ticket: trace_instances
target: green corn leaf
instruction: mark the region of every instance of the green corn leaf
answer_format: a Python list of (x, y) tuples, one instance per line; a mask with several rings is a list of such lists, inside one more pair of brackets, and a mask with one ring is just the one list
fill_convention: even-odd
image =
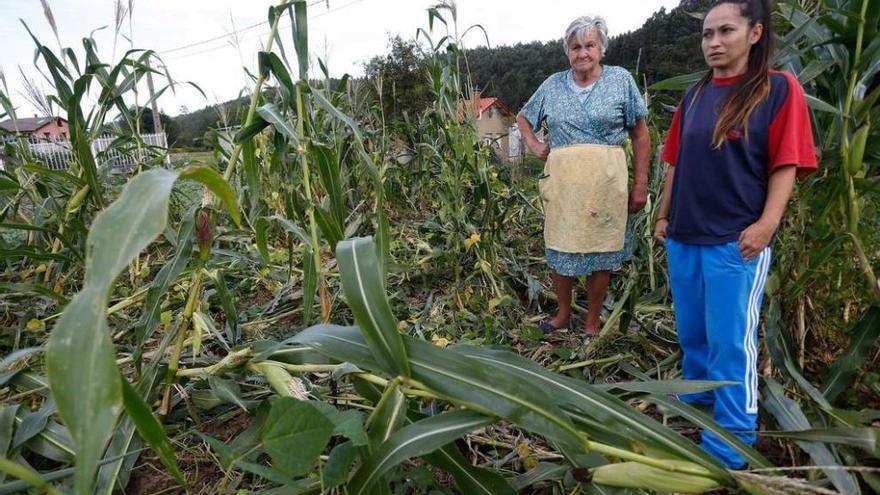
[[(180, 173), (158, 169), (139, 174), (129, 182), (118, 199), (97, 216), (88, 235), (84, 287), (71, 301), (61, 315), (48, 341), (46, 355), (46, 364), (50, 386), (60, 416), (68, 427), (76, 445), (77, 462), (74, 486), (76, 494), (91, 494), (99, 457), (110, 438), (123, 404), (121, 377), (116, 367), (114, 346), (110, 340), (106, 311), (110, 289), (115, 279), (134, 257), (165, 229), (171, 190)], [(210, 175), (190, 169), (187, 176), (203, 182), (209, 187), (217, 188), (218, 184)]]
[(804, 377), (800, 368), (795, 359), (791, 344), (788, 338), (788, 334), (783, 327), (780, 307), (778, 298), (773, 298), (767, 311), (766, 336), (765, 340), (774, 365), (783, 371), (797, 383), (800, 388), (824, 410), (830, 410), (832, 406), (824, 395), (818, 390)]
[(614, 393), (620, 391), (625, 392), (655, 394), (659, 395), (664, 394), (668, 395), (673, 394), (686, 394), (697, 393), (714, 390), (729, 385), (734, 384), (736, 382), (716, 381), (686, 380), (649, 380), (645, 381), (638, 381), (620, 382), (605, 384), (594, 384), (590, 386), (596, 389), (608, 391)]
[(192, 166), (185, 169), (180, 173), (179, 178), (195, 180), (208, 187), (211, 192), (219, 198), (226, 207), (229, 214), (236, 225), (241, 225), (241, 217), (238, 203), (235, 192), (232, 188), (217, 171), (211, 168), (202, 166)]
[(241, 394), (240, 388), (237, 383), (231, 380), (220, 378), (211, 374), (208, 378), (208, 383), (210, 388), (218, 398), (226, 402), (237, 406), (246, 412), (248, 408)]
[(460, 493), (472, 495), (515, 495), (516, 491), (499, 473), (491, 469), (474, 466), (465, 458), (453, 443), (423, 456), (426, 461), (453, 476), (456, 485)]
[(270, 103), (257, 108), (257, 112), (268, 124), (273, 126), (277, 132), (281, 133), (293, 143), (297, 143), (300, 139), (295, 128), (284, 116), (281, 110), (274, 104)]
[(566, 466), (547, 462), (540, 462), (537, 466), (525, 473), (519, 476), (513, 481), (512, 486), (517, 490), (523, 490), (541, 481), (556, 480), (562, 480), (569, 470)]
[(11, 404), (9, 405), (0, 406), (0, 454), (5, 457), (8, 453), (9, 449), (12, 444), (15, 426), (16, 415), (20, 404)]
[(865, 362), (870, 355), (880, 334), (880, 306), (874, 305), (869, 308), (852, 332), (852, 340), (844, 352), (830, 368), (821, 389), (822, 394), (831, 402), (848, 386), (853, 375)]
[(302, 302), (303, 308), (303, 322), (308, 325), (312, 320), (314, 312), (315, 300), (317, 294), (318, 278), (318, 268), (315, 263), (313, 248), (310, 243), (303, 243), (303, 280), (302, 285), (303, 289), (303, 298)]
[(238, 312), (235, 305), (235, 300), (226, 283), (223, 271), (219, 270), (215, 272), (211, 272), (209, 278), (212, 280), (225, 315), (226, 324), (225, 327), (227, 338), (230, 343), (236, 343), (240, 336), (240, 330)]
[(472, 431), (489, 425), (497, 420), (493, 418), (469, 411), (454, 411), (425, 419), (407, 426), (391, 435), (375, 454), (369, 457), (354, 474), (348, 486), (349, 493), (353, 495), (363, 495), (387, 471), (407, 459), (429, 453)]
[[(56, 412), (56, 408), (49, 398), (38, 411), (28, 414), (22, 419), (21, 423), (16, 430), (12, 445), (13, 448), (17, 448), (44, 430), (51, 415)], [(2, 447), (2, 442), (0, 442), (0, 447)]]
[(308, 24), (307, 9), (308, 3), (304, 0), (296, 0), (290, 13), (293, 38), (298, 64), (300, 80), (307, 81), (309, 64), (308, 53)]
[(321, 205), (316, 205), (314, 209), (316, 222), (319, 228), (321, 233), (330, 245), (335, 246), (344, 238), (343, 227), (337, 220), (331, 212), (325, 209)]
[(342, 242), (337, 247), (337, 260), (347, 301), (374, 355), (385, 371), (393, 375), (410, 376), (410, 370), (401, 335), (397, 328), (397, 321), (393, 315), (384, 291), (384, 274), (381, 270), (372, 238), (360, 238)]
[(706, 75), (706, 70), (693, 73), (674, 77), (659, 81), (651, 85), (648, 89), (657, 90), (665, 90), (682, 91), (686, 89)]
[[(131, 471), (138, 458), (143, 446), (143, 439), (136, 433), (137, 429), (131, 416), (126, 416), (117, 427), (106, 450), (98, 472), (95, 495), (112, 495), (114, 491), (123, 490), (127, 485)], [(136, 386), (136, 391), (143, 397), (149, 397), (155, 386), (158, 375), (157, 357), (153, 362), (146, 368)], [(170, 340), (172, 333), (166, 334), (166, 339)]]
[(123, 401), (126, 411), (136, 427), (139, 434), (155, 451), (163, 464), (182, 487), (186, 487), (186, 483), (179, 468), (176, 456), (172, 445), (166, 434), (164, 429), (137, 391), (123, 377), (121, 381), (123, 392)]
[[(468, 356), (407, 337), (405, 341), (413, 378), (426, 385), (428, 389), (443, 397), (477, 411), (485, 411), (553, 440), (574, 445), (583, 445), (584, 435), (578, 431), (556, 404), (543, 386), (530, 381), (523, 380), (508, 369), (479, 362)], [(334, 359), (351, 363), (365, 370), (378, 371), (382, 370), (357, 327), (340, 327), (322, 325), (309, 328), (292, 338), (291, 342), (305, 344)]]
[(880, 458), (880, 429), (872, 427), (858, 427), (854, 428), (842, 427), (815, 429), (799, 431), (777, 432), (761, 432), (762, 436), (788, 438), (809, 442), (830, 443), (858, 448), (867, 452), (875, 458)]
[(265, 449), (272, 458), (274, 466), (292, 478), (309, 472), (330, 439), (335, 425), (319, 410), (313, 404), (288, 397), (278, 400), (273, 404), (262, 431), (261, 436)]
[(193, 232), (194, 228), (194, 209), (181, 216), (182, 220), (177, 231), (177, 243), (173, 256), (169, 262), (165, 263), (150, 283), (145, 300), (143, 312), (135, 327), (135, 334), (139, 340), (135, 352), (136, 361), (141, 357), (144, 342), (152, 336), (160, 322), (162, 298), (182, 274), (190, 261), (194, 242)]
[(371, 446), (376, 449), (404, 424), (407, 413), (407, 400), (396, 381), (392, 381), (388, 385), (376, 407), (370, 417), (366, 426)]
[(865, 150), (870, 130), (870, 123), (865, 123), (856, 131), (852, 139), (849, 156), (847, 158), (848, 162), (847, 166), (848, 172), (851, 176), (857, 175), (862, 169), (864, 165)]
[(272, 73), (280, 84), (279, 88), (281, 89), (282, 95), (285, 101), (289, 102), (292, 101), (294, 90), (294, 85), (289, 72), (280, 58), (274, 53), (269, 53), (267, 62)]
[(839, 109), (824, 101), (814, 96), (805, 93), (806, 100), (809, 107), (817, 111), (831, 113), (838, 115), (841, 115), (842, 113)]
[[(50, 420), (44, 429), (33, 438), (25, 443), (25, 448), (42, 456), (57, 462), (67, 463), (72, 461), (75, 455), (75, 448), (74, 443), (67, 430), (62, 426), (55, 422)], [(19, 415), (14, 419), (18, 425), (23, 421), (23, 416), (19, 410)]]
[[(782, 386), (772, 378), (766, 378), (762, 396), (764, 407), (770, 412), (782, 428), (787, 431), (801, 431), (811, 429), (811, 425), (797, 402), (785, 396)], [(826, 444), (808, 441), (796, 440), (797, 445), (811, 456), (816, 465), (824, 467), (822, 470), (839, 492), (856, 494), (860, 493), (857, 482), (852, 474), (838, 468), (839, 462), (831, 448)]]
[(761, 453), (743, 442), (725, 428), (717, 424), (711, 416), (686, 403), (660, 395), (652, 395), (647, 399), (651, 402), (681, 416), (700, 428), (704, 431), (710, 431), (726, 442), (754, 468), (768, 468), (773, 466)]
[(85, 281), (83, 289), (64, 310), (50, 337), (47, 347), (46, 362), (51, 389), (61, 417), (70, 430), (77, 446), (77, 471), (75, 477), (75, 493), (91, 494), (98, 459), (110, 437), (122, 406), (122, 391), (121, 378), (115, 363), (115, 352), (110, 339), (105, 311), (109, 288), (115, 278), (140, 251), (163, 231), (167, 216), (168, 198), (177, 174), (162, 170), (153, 170), (140, 175), (131, 180), (118, 200), (95, 219), (89, 234)]
[(240, 144), (251, 139), (258, 134), (264, 129), (270, 125), (269, 122), (256, 115), (252, 123), (241, 128), (235, 135), (233, 139), (233, 144)]
[(455, 350), (480, 362), (501, 368), (513, 375), (512, 379), (534, 383), (547, 391), (559, 406), (569, 405), (605, 424), (614, 427), (620, 434), (648, 443), (655, 448), (661, 449), (675, 455), (681, 459), (695, 462), (720, 475), (724, 475), (724, 471), (714, 458), (710, 456), (692, 442), (661, 424), (639, 413), (609, 393), (591, 387), (584, 382), (550, 372), (530, 360), (511, 352), (467, 346), (457, 346)]
[(4, 175), (0, 175), (0, 191), (9, 190), (15, 190), (20, 188), (19, 183), (10, 177)]

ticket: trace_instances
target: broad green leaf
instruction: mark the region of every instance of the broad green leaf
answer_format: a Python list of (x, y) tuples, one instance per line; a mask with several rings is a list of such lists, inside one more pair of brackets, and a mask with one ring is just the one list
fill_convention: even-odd
[(357, 451), (352, 443), (349, 441), (338, 445), (332, 449), (323, 470), (323, 483), (326, 488), (332, 488), (343, 484), (347, 479), (349, 471), (357, 457)]
[[(797, 402), (785, 396), (783, 388), (773, 378), (766, 378), (763, 396), (763, 405), (773, 416), (782, 428), (787, 431), (801, 431), (811, 429), (812, 426)], [(853, 475), (838, 468), (839, 462), (829, 446), (821, 443), (800, 440), (796, 440), (797, 445), (810, 455), (817, 466), (822, 466), (822, 470), (840, 492), (850, 494), (858, 494), (860, 491)]]
[(874, 305), (869, 308), (860, 321), (852, 331), (852, 338), (846, 350), (835, 362), (829, 370), (821, 389), (822, 394), (830, 401), (834, 400), (849, 384), (854, 373), (863, 366), (866, 360), (870, 355), (880, 334), (880, 306)]
[(262, 430), (261, 436), (265, 449), (271, 457), (275, 466), (291, 477), (303, 475), (311, 469), (331, 437), (335, 425), (329, 420), (312, 404), (292, 398), (286, 397), (278, 400), (273, 404)]
[(179, 468), (174, 449), (163, 428), (150, 409), (135, 389), (130, 385), (126, 379), (122, 377), (123, 401), (127, 413), (136, 427), (139, 434), (153, 449), (158, 455), (163, 464), (182, 487), (187, 485)]
[(349, 494), (361, 495), (369, 492), (369, 488), (386, 472), (405, 460), (432, 452), (441, 447), (472, 431), (494, 423), (496, 419), (469, 411), (453, 411), (419, 421), (407, 426), (391, 435), (373, 455), (368, 458), (354, 474), (348, 487)]
[(356, 410), (350, 410), (340, 411), (330, 404), (322, 402), (309, 402), (319, 409), (334, 425), (333, 435), (339, 435), (351, 440), (352, 444), (356, 446), (364, 446), (368, 444), (368, 440), (364, 427), (365, 414)]
[(337, 247), (337, 260), (347, 303), (351, 308), (371, 351), (386, 372), (396, 376), (410, 376), (410, 368), (401, 335), (397, 328), (397, 323), (385, 294), (384, 274), (381, 269), (372, 238), (360, 238), (341, 242)]

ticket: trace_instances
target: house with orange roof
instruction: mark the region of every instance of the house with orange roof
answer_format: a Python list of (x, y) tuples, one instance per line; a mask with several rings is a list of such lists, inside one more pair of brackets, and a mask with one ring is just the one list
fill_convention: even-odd
[(478, 135), (485, 145), (491, 148), (501, 162), (507, 163), (509, 157), (508, 152), (509, 148), (508, 137), (509, 128), (513, 124), (515, 117), (514, 113), (499, 99), (494, 97), (483, 98), (476, 92), (475, 97), (464, 103), (464, 116), (473, 121), (476, 127)]

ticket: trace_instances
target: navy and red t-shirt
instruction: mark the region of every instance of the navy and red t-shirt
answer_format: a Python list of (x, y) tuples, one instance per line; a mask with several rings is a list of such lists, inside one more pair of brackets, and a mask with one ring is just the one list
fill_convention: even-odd
[(808, 109), (803, 90), (795, 77), (789, 73), (770, 71), (771, 88), (768, 98), (754, 110), (749, 120), (748, 137), (736, 130), (729, 132), (727, 141), (717, 150), (713, 145), (713, 135), (721, 103), (737, 82), (739, 77), (714, 79), (704, 86), (695, 101), (693, 86), (686, 94), (675, 113), (661, 158), (675, 168), (667, 233), (669, 237), (681, 242), (706, 245), (737, 241), (741, 232), (760, 218), (765, 205), (770, 175), (781, 166), (795, 165), (799, 176), (808, 174), (818, 168)]

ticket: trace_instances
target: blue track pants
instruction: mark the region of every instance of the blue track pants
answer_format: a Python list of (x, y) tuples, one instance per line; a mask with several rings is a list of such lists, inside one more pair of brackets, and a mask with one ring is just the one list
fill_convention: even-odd
[[(685, 379), (698, 380), (732, 381), (737, 383), (704, 393), (681, 396), (681, 400), (694, 404), (712, 406), (715, 421), (735, 434), (747, 444), (755, 445), (758, 405), (757, 389), (758, 325), (764, 287), (771, 258), (771, 247), (750, 261), (743, 260), (737, 242), (717, 245), (699, 245), (683, 243), (667, 238), (665, 243), (667, 251), (678, 338), (683, 353), (682, 372)], [(746, 461), (715, 434), (703, 431), (701, 446), (732, 469), (742, 467)]]

